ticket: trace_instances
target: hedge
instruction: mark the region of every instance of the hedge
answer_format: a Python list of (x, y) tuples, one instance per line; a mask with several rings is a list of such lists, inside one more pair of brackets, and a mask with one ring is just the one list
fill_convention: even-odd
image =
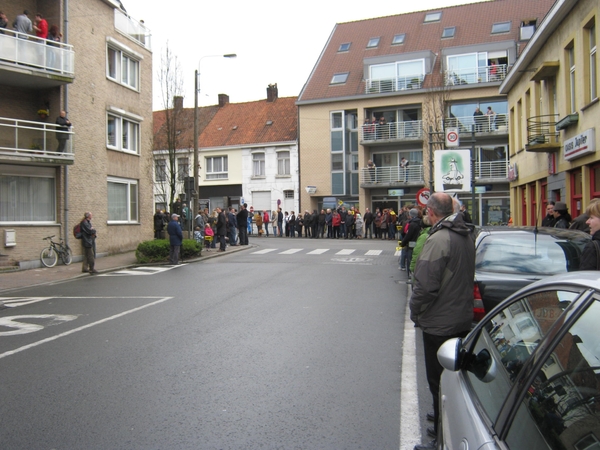
[[(145, 241), (139, 244), (136, 250), (136, 258), (139, 263), (169, 262), (170, 244), (168, 239), (157, 239), (155, 240)], [(183, 260), (201, 256), (203, 245), (192, 239), (184, 239), (181, 249), (180, 258)]]

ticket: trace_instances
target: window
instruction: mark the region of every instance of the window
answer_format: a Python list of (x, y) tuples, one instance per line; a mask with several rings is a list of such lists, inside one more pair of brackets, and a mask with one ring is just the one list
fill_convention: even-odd
[(454, 37), (455, 33), (456, 27), (448, 27), (443, 29), (442, 38), (450, 38)]
[(424, 23), (438, 22), (441, 20), (442, 12), (430, 12), (432, 13), (427, 13), (424, 20)]
[(349, 74), (347, 71), (346, 73), (344, 73), (334, 74), (330, 83), (331, 84), (342, 84), (346, 82)]
[(215, 157), (206, 157), (206, 180), (227, 179), (228, 177), (228, 161), (227, 156), (219, 156)]
[(493, 24), (491, 33), (494, 34), (506, 33), (510, 32), (511, 24), (511, 22), (503, 22), (501, 23), (497, 23)]
[(332, 112), (331, 115), (331, 152), (342, 152), (344, 148), (343, 135), (343, 112)]
[(351, 47), (351, 43), (344, 43), (342, 44), (341, 44), (338, 50), (338, 52), (345, 52), (349, 51), (350, 47)]
[(277, 175), (282, 176), (291, 175), (290, 158), (290, 151), (278, 151), (277, 154), (277, 160), (278, 168)]
[(597, 45), (596, 38), (595, 23), (592, 23), (591, 27), (587, 29), (589, 45), (589, 73), (590, 87), (589, 85), (590, 93), (590, 101), (595, 99), (598, 97), (597, 82)]
[(394, 63), (374, 65), (370, 67), (370, 88), (378, 92), (389, 92), (402, 90), (410, 88), (420, 88), (425, 75), (424, 59), (418, 59), (420, 60), (400, 61)]
[(139, 60), (131, 54), (127, 53), (121, 49), (116, 48), (109, 46), (107, 49), (107, 77), (116, 82), (136, 90), (139, 90)]
[(129, 120), (128, 118), (109, 113), (107, 116), (107, 146), (112, 149), (125, 151), (138, 154), (139, 152), (139, 123)]
[(396, 34), (393, 38), (392, 43), (392, 45), (399, 45), (404, 43), (406, 34), (404, 33), (400, 34)]
[(367, 48), (375, 48), (378, 46), (380, 39), (379, 37), (375, 37), (377, 38), (372, 38), (368, 41)]
[(133, 180), (116, 178), (108, 178), (108, 223), (138, 223), (138, 184), (137, 180)]
[(189, 158), (185, 157), (179, 157), (181, 158), (177, 158), (177, 180), (179, 181), (183, 181), (187, 176), (188, 178), (189, 170)]
[(157, 159), (159, 160), (155, 160), (155, 181), (160, 182), (165, 182), (167, 178), (166, 160), (164, 159)]
[(36, 174), (20, 174), (20, 168), (15, 168), (14, 173), (9, 166), (2, 169), (4, 173), (0, 173), (0, 222), (56, 222), (56, 187), (54, 169), (36, 169)]
[(569, 88), (569, 100), (570, 113), (576, 113), (576, 101), (575, 94), (576, 96), (575, 88), (576, 80), (575, 54), (573, 44), (571, 47), (567, 49), (567, 56), (569, 71), (569, 78), (568, 82)]
[(284, 190), (283, 192), (285, 200), (286, 199), (294, 199), (294, 191), (292, 190)]
[(265, 177), (265, 153), (252, 153), (253, 167), (253, 177)]

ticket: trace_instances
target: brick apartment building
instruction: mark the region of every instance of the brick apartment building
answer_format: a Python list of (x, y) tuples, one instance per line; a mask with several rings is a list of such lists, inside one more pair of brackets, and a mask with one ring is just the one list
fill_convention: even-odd
[[(10, 0), (2, 3), (2, 10), (8, 17), (10, 28), (0, 35), (0, 88), (3, 92), (0, 112), (0, 264), (37, 268), (44, 237), (51, 235), (67, 239), (77, 260), (81, 260), (81, 246), (71, 235), (72, 227), (81, 220), (85, 211), (93, 212), (92, 223), (98, 231), (97, 251), (99, 255), (133, 249), (143, 240), (152, 238), (152, 217), (153, 213), (151, 140), (152, 134), (152, 60), (149, 31), (141, 24), (127, 15), (121, 2), (113, 0), (27, 1)], [(62, 33), (61, 43), (35, 37), (35, 31), (30, 35), (17, 35), (12, 29), (12, 22), (27, 9), (31, 21), (39, 11), (51, 26), (56, 24)], [(54, 123), (63, 109), (73, 125), (67, 132), (60, 129)], [(64, 151), (58, 152), (59, 137), (66, 138)]]

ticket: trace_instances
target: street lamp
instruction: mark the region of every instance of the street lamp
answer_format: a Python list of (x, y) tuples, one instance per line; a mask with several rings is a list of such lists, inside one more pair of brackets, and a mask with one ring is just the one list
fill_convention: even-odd
[(198, 95), (200, 91), (200, 85), (199, 80), (200, 74), (199, 70), (202, 59), (212, 57), (236, 58), (238, 56), (234, 53), (230, 54), (216, 55), (207, 55), (200, 58), (198, 64), (198, 69), (195, 70), (194, 107), (194, 169), (193, 173), (194, 183), (194, 205), (195, 211), (191, 210), (193, 218), (199, 209), (199, 153), (199, 147), (198, 143), (199, 139), (199, 124)]

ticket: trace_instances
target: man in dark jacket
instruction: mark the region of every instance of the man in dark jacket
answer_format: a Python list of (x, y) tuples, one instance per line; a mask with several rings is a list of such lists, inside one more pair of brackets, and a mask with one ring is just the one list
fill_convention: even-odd
[(219, 238), (220, 247), (218, 251), (223, 252), (226, 250), (226, 242), (225, 237), (227, 234), (227, 220), (225, 215), (222, 209), (217, 207), (216, 210), (218, 214), (216, 226), (218, 240)]
[(88, 272), (92, 274), (99, 273), (95, 268), (95, 247), (96, 231), (91, 224), (92, 214), (91, 212), (86, 212), (83, 219), (80, 224), (81, 236), (81, 240), (83, 248), (83, 255), (82, 272)]
[(167, 226), (167, 231), (169, 235), (170, 241), (170, 264), (175, 265), (180, 264), (179, 258), (180, 256), (180, 251), (183, 239), (182, 229), (179, 222), (179, 214), (172, 214), (171, 220)]
[(154, 238), (157, 239), (161, 239), (162, 232), (164, 227), (164, 215), (161, 210), (157, 208), (156, 212), (154, 216), (154, 231), (155, 233)]
[(412, 254), (421, 230), (421, 220), (418, 216), (418, 209), (412, 208), (409, 212), (409, 219), (407, 231), (399, 244), (405, 251), (400, 254), (405, 258), (401, 263), (401, 268), (403, 267), (407, 271), (409, 280), (410, 278), (410, 266), (412, 259)]
[(312, 237), (312, 217), (308, 210), (305, 210), (303, 221), (303, 224), (305, 228), (305, 237), (307, 238)]
[(554, 206), (554, 212), (555, 222), (553, 226), (556, 228), (568, 229), (570, 225), (571, 220), (571, 216), (568, 212), (568, 208), (564, 202), (556, 202)]
[(247, 226), (248, 218), (247, 203), (244, 203), (241, 207), (239, 212), (237, 213), (236, 218), (238, 227), (239, 245), (248, 245), (248, 241)]
[(555, 203), (554, 201), (550, 201), (547, 206), (546, 209), (547, 214), (542, 221), (541, 227), (553, 227), (555, 223), (554, 212), (554, 207)]
[(373, 213), (368, 209), (370, 208), (366, 208), (365, 213), (363, 218), (365, 227), (365, 231), (364, 236), (366, 240), (370, 235), (371, 240), (373, 237), (372, 226), (374, 218)]
[[(454, 213), (452, 199), (447, 193), (433, 193), (427, 204), (428, 214), (433, 225), (415, 266), (413, 292), (410, 301), (410, 316), (415, 325), (422, 329), (426, 372), (429, 386), (433, 399), (434, 428), (427, 433), (436, 435), (439, 413), (439, 390), (441, 376), (443, 369), (437, 359), (437, 350), (447, 340), (454, 337), (464, 337), (470, 330), (473, 318), (473, 289), (475, 266), (475, 247), (470, 228), (466, 226), (461, 213)], [(429, 443), (415, 446), (415, 450), (435, 449), (437, 444), (433, 441)]]
[(237, 228), (238, 230), (237, 220), (234, 207), (230, 207), (227, 217), (228, 222), (229, 234), (229, 242), (231, 246), (237, 246)]
[(277, 218), (278, 232), (279, 237), (282, 237), (283, 235), (283, 221), (284, 217), (281, 208), (278, 208), (277, 214)]

